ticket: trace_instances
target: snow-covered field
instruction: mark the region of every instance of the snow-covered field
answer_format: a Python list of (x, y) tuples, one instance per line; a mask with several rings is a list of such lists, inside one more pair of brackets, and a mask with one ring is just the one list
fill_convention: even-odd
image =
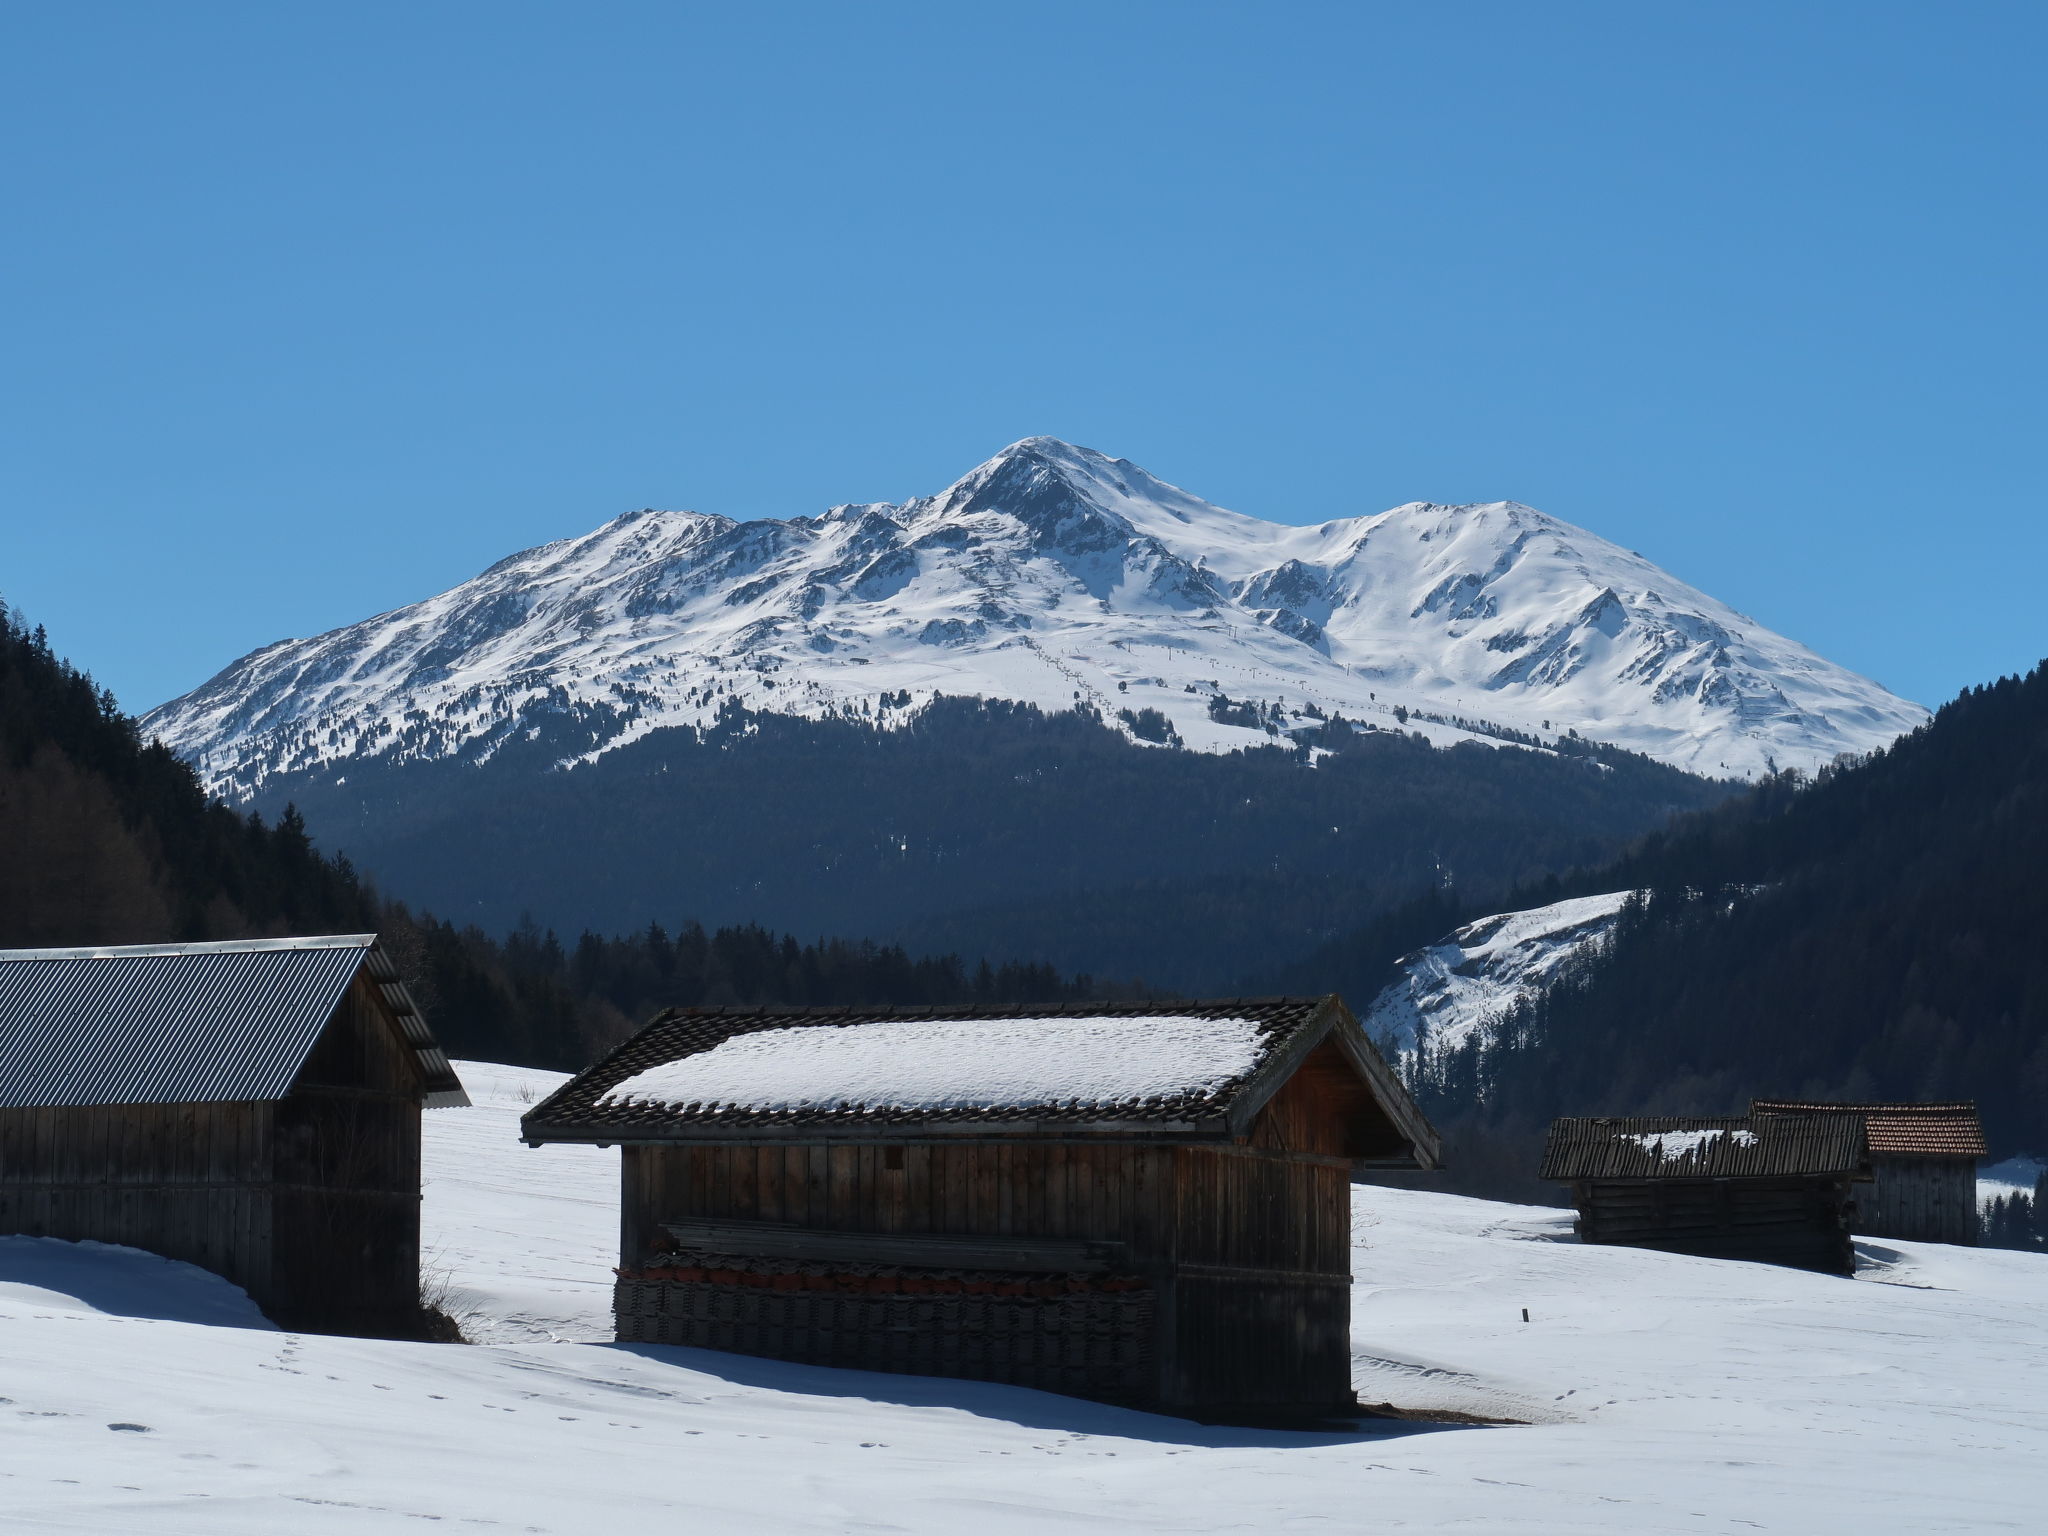
[(517, 1115), (558, 1077), (463, 1064), (477, 1107), (428, 1115), (427, 1237), (479, 1347), (395, 1344), (276, 1333), (221, 1281), (132, 1251), (10, 1237), (0, 1252), (0, 1531), (316, 1533), (466, 1529), (522, 1532), (881, 1533), (1356, 1531), (1917, 1533), (2042, 1530), (2048, 1482), (2048, 1258), (2013, 1253), (1868, 1243), (1857, 1280), (1574, 1244), (1561, 1213), (1414, 1192), (1358, 1191), (1354, 1348), (1364, 1398), (1529, 1421), (1524, 1428), (1385, 1423), (1320, 1435), (1208, 1427), (1010, 1388), (809, 1368), (690, 1350), (554, 1341), (601, 1338), (615, 1215), (615, 1153), (517, 1144)]

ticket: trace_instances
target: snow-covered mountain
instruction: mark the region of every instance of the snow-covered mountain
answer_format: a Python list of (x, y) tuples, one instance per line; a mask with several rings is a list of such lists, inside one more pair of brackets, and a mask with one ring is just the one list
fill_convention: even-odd
[(1610, 933), (1632, 893), (1625, 891), (1562, 901), (1537, 908), (1494, 915), (1463, 925), (1438, 942), (1405, 955), (1396, 965), (1396, 974), (1359, 1017), (1367, 1033), (1391, 1055), (1407, 1058), (1424, 1048), (1433, 1053), (1457, 1048), (1487, 1023), (1545, 987), (1564, 963)]
[(1122, 461), (1042, 436), (1012, 445), (938, 495), (896, 504), (844, 505), (816, 517), (744, 522), (696, 512), (630, 512), (586, 535), (521, 552), (440, 596), (311, 639), (282, 641), (251, 654), (144, 722), (223, 792), (250, 793), (278, 773), (360, 758), (487, 757), (507, 738), (573, 716), (596, 755), (662, 726), (707, 724), (727, 702), (780, 713), (901, 719), (935, 694), (1009, 698), (1055, 710), (1085, 703), (1161, 738), (1154, 709), (1189, 749), (1227, 751), (1327, 713), (1449, 741), (1506, 728), (1541, 742), (1573, 730), (1703, 774), (1750, 776), (1876, 747), (1921, 723), (1925, 710), (1771, 632), (1608, 541), (1514, 502), (1454, 507), (1421, 503), (1299, 527), (1215, 507)]

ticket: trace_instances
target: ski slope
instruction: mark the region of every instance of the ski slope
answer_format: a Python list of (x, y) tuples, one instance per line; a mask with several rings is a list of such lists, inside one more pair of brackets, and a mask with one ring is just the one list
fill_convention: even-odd
[(1503, 1427), (1389, 1422), (1319, 1435), (1209, 1427), (1012, 1388), (811, 1368), (689, 1350), (555, 1341), (602, 1337), (615, 1208), (615, 1152), (517, 1144), (516, 1117), (556, 1076), (463, 1064), (477, 1108), (428, 1115), (427, 1239), (480, 1346), (414, 1345), (276, 1333), (223, 1282), (131, 1250), (0, 1238), (0, 1529), (11, 1532), (174, 1532), (224, 1536), (460, 1530), (541, 1533), (896, 1533), (1181, 1532), (1820, 1533), (2039, 1531), (2048, 1472), (2048, 1259), (2013, 1253), (1867, 1243), (1857, 1281), (1571, 1243), (1565, 1214), (1415, 1192), (1360, 1189), (1356, 1204), (1356, 1377), (1366, 1399), (1529, 1422)]

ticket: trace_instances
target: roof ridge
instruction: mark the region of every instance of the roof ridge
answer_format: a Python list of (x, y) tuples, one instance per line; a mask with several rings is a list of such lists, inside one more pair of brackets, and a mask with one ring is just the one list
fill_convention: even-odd
[(1776, 1112), (1788, 1110), (1821, 1113), (1900, 1114), (1952, 1114), (1975, 1113), (1977, 1108), (1975, 1100), (1955, 1101), (1902, 1102), (1871, 1101), (1867, 1102), (1800, 1100), (1756, 1099), (1752, 1101), (1752, 1112)]
[(299, 951), (319, 949), (370, 948), (378, 942), (377, 933), (367, 933), (116, 946), (95, 946), (13, 949), (0, 949), (0, 963), (48, 960), (74, 960), (132, 958), (160, 956)]
[(1296, 1007), (1322, 1004), (1332, 993), (1206, 998), (1131, 999), (1096, 998), (1042, 1002), (874, 1003), (779, 1004), (769, 1003), (680, 1004), (664, 1007), (650, 1018), (650, 1024), (663, 1018), (802, 1017), (849, 1016), (942, 1018), (984, 1016), (994, 1018), (1066, 1014), (1090, 1015), (1108, 1012), (1161, 1015), (1235, 1007)]

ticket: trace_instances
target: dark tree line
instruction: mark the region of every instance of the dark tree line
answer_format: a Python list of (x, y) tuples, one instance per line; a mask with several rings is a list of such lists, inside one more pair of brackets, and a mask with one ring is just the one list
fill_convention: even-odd
[(710, 1004), (921, 1004), (1050, 1002), (1117, 991), (1040, 965), (971, 965), (954, 956), (914, 957), (899, 947), (829, 938), (806, 943), (752, 925), (707, 931), (686, 921), (672, 937), (656, 924), (621, 939), (583, 933), (568, 950), (552, 935), (525, 924), (504, 941), (382, 897), (347, 862), (317, 852), (300, 812), (288, 804), (273, 822), (209, 801), (189, 766), (141, 736), (111, 695), (54, 653), (41, 629), (28, 630), (0, 606), (0, 948), (198, 941), (306, 933), (378, 931), (398, 959), (442, 1040), (454, 1054), (565, 1069), (578, 1067), (662, 1006)]
[(2048, 1251), (2048, 1172), (2038, 1178), (2032, 1191), (2016, 1191), (2008, 1196), (1999, 1196), (1987, 1203), (1982, 1214), (1981, 1240), (1985, 1246), (2036, 1251)]
[(295, 812), (271, 825), (209, 801), (189, 768), (162, 747), (144, 743), (111, 695), (53, 653), (41, 628), (28, 630), (0, 605), (0, 943), (20, 947), (346, 930), (363, 923), (369, 902), (348, 862), (317, 857)]
[[(1086, 707), (1055, 713), (1001, 701), (942, 699), (909, 720), (778, 715), (727, 704), (709, 728), (661, 728), (579, 767), (559, 766), (592, 747), (592, 722), (567, 711), (500, 745), (488, 761), (358, 763), (288, 775), (266, 787), (258, 804), (273, 811), (293, 799), (316, 826), (347, 828), (346, 850), (390, 888), (503, 931), (525, 911), (566, 933), (584, 926), (617, 933), (679, 908), (678, 891), (707, 926), (760, 921), (802, 933), (868, 933), (918, 952), (960, 952), (1133, 977), (1184, 992), (1221, 990), (1446, 883), (1500, 892), (1558, 871), (1606, 862), (1642, 831), (1734, 791), (1612, 748), (1543, 754), (1468, 744), (1443, 751), (1410, 734), (1326, 720), (1267, 738), (1271, 745), (1220, 755), (1142, 747)], [(1133, 710), (1134, 726), (1159, 734), (1162, 721)]]

